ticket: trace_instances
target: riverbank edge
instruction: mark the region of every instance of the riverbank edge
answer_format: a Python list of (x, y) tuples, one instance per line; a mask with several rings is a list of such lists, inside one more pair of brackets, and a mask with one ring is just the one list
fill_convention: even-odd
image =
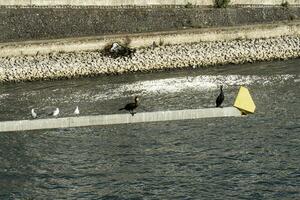
[(0, 57), (14, 56), (35, 55), (40, 54), (40, 55), (52, 53), (63, 52), (97, 51), (114, 42), (125, 43), (129, 43), (129, 47), (134, 48), (141, 48), (151, 46), (153, 43), (160, 44), (158, 43), (171, 45), (176, 44), (191, 43), (213, 41), (224, 41), (242, 39), (250, 39), (278, 37), (286, 35), (300, 35), (300, 20), (292, 21), (268, 24), (264, 24), (248, 25), (227, 27), (191, 29), (174, 31), (156, 32), (151, 33), (129, 34), (108, 35), (104, 36), (71, 38), (62, 39), (44, 40), (17, 42), (0, 43)]
[[(91, 37), (41, 41), (22, 42), (14, 43), (4, 43), (0, 44), (0, 82), (12, 82), (42, 80), (69, 78), (84, 76), (93, 76), (101, 74), (120, 74), (128, 72), (145, 71), (153, 71), (165, 69), (176, 68), (197, 67), (228, 64), (228, 63), (239, 64), (247, 62), (264, 61), (268, 61), (276, 59), (283, 59), (296, 58), (300, 57), (300, 48), (298, 43), (300, 36), (300, 22), (289, 22), (289, 23), (254, 25), (238, 27), (231, 27), (200, 29), (166, 32), (123, 35), (119, 35), (99, 37)], [(136, 48), (137, 51), (132, 58), (118, 58), (116, 59), (105, 56), (99, 51), (112, 42), (129, 43), (130, 48)], [(231, 52), (226, 50), (226, 45), (232, 46), (232, 44), (236, 45)], [(252, 47), (253, 40), (258, 40), (259, 42)], [(212, 52), (219, 52), (223, 59), (218, 58), (219, 55)], [(153, 43), (161, 45), (157, 47), (153, 47)], [(195, 52), (193, 48), (203, 49)], [(202, 54), (202, 51), (207, 51), (208, 53)], [(250, 52), (247, 59), (247, 51)], [(209, 47), (202, 48), (204, 45)], [(271, 52), (270, 53), (270, 49), (275, 49)]]

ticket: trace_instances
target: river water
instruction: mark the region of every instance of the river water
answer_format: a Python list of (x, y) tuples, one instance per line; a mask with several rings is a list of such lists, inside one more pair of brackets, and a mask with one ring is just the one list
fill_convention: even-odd
[(23, 119), (30, 119), (30, 109), (35, 107), (40, 118), (46, 118), (55, 107), (60, 107), (60, 117), (71, 116), (77, 104), (82, 115), (108, 114), (122, 112), (117, 110), (137, 95), (142, 100), (137, 112), (214, 107), (219, 85), (224, 85), (225, 99), (224, 106), (231, 106), (240, 85), (246, 86), (250, 91), (257, 107), (256, 113), (245, 117), (234, 117), (136, 124), (34, 131), (11, 133), (0, 133), (0, 199), (218, 199), (300, 199), (300, 59), (293, 60), (241, 65), (231, 65), (192, 70), (171, 71), (155, 73), (142, 73), (71, 80), (51, 81), (0, 85), (0, 121)]

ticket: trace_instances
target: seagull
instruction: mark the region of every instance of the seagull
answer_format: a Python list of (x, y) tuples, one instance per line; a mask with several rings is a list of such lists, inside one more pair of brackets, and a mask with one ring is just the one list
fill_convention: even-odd
[(57, 117), (59, 114), (59, 108), (57, 108), (53, 111), (52, 115), (55, 117)]
[(74, 112), (75, 115), (79, 115), (80, 113), (78, 106), (77, 106)]
[(37, 118), (37, 114), (33, 108), (31, 111), (31, 114), (34, 119)]
[(220, 88), (220, 93), (217, 98), (216, 101), (216, 107), (221, 107), (221, 103), (222, 104), (224, 100), (223, 85), (221, 85)]

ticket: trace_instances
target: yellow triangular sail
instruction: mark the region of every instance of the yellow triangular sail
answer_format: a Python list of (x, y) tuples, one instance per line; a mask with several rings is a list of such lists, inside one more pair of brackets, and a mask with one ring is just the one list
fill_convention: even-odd
[(254, 113), (256, 107), (254, 102), (250, 94), (248, 89), (242, 86), (240, 88), (237, 96), (234, 103), (234, 107), (238, 108), (240, 110), (244, 113)]

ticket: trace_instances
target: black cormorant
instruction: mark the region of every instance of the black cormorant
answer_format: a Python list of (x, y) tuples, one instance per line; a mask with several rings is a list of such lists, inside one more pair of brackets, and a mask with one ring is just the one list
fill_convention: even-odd
[(134, 102), (132, 103), (130, 103), (126, 104), (124, 108), (120, 108), (119, 110), (124, 110), (124, 109), (130, 112), (130, 113), (132, 116), (136, 113), (133, 112), (135, 108), (136, 109), (138, 107), (138, 103), (139, 99), (136, 95)]
[(223, 85), (221, 85), (220, 88), (220, 93), (217, 98), (216, 101), (216, 107), (221, 107), (221, 103), (222, 104), (224, 100)]

